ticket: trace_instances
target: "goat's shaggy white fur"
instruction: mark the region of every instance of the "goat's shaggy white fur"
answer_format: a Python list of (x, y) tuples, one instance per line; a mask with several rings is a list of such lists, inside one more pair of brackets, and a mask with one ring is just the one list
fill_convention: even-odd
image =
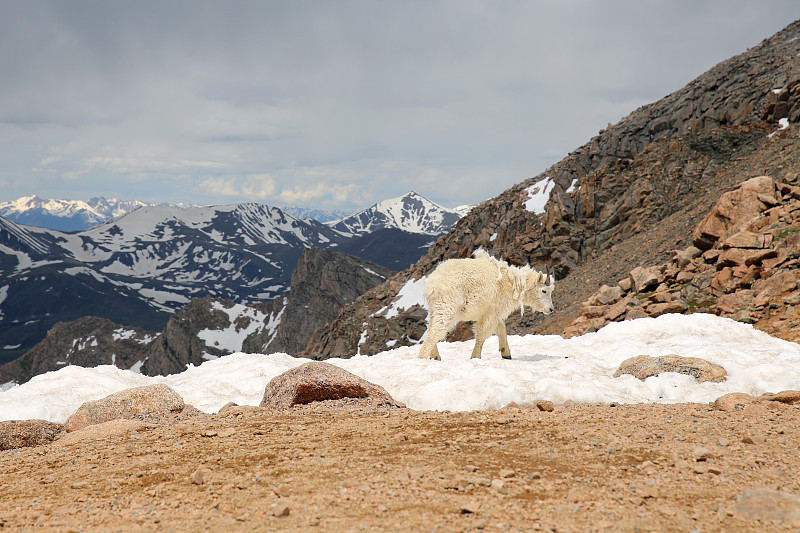
[(473, 329), (476, 340), (471, 358), (480, 358), (482, 347), (486, 339), (494, 333), (498, 333), (501, 356), (507, 359), (511, 357), (506, 335), (505, 319), (518, 307), (522, 313), (525, 306), (549, 315), (553, 310), (551, 295), (555, 284), (553, 277), (534, 270), (529, 266), (520, 267), (510, 266), (504, 261), (495, 259), (482, 249), (478, 249), (470, 259), (451, 259), (443, 262), (427, 277), (424, 295), (429, 307), (427, 336), (421, 346), (419, 357), (441, 360), (436, 346), (459, 321), (474, 321)]

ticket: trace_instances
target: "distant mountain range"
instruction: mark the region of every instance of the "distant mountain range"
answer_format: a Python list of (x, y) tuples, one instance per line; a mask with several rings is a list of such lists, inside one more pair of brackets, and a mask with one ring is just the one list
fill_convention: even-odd
[(79, 231), (128, 213), (147, 204), (139, 201), (122, 201), (115, 199), (106, 199), (102, 197), (94, 197), (87, 201), (73, 200), (43, 199), (35, 195), (8, 202), (0, 202), (0, 216), (16, 223), (64, 231)]
[[(168, 206), (138, 205), (136, 209), (85, 230), (71, 233), (19, 224), (0, 217), (0, 362), (17, 358), (41, 340), (54, 324), (90, 315), (109, 319), (116, 323), (156, 331), (163, 328), (170, 315), (194, 298), (209, 296), (228, 299), (241, 304), (268, 301), (286, 292), (294, 269), (303, 250), (310, 247), (346, 252), (397, 271), (406, 267), (421, 257), (437, 236), (413, 230), (441, 227), (443, 233), (450, 228), (441, 225), (443, 208), (411, 193), (390, 202), (390, 206), (415, 206), (414, 218), (388, 218), (380, 208), (369, 212), (376, 219), (361, 218), (364, 227), (375, 228), (375, 234), (363, 231), (345, 233), (312, 219), (302, 220), (275, 207), (259, 204), (239, 204), (224, 206), (180, 208)], [(403, 228), (387, 227), (393, 221), (414, 221)], [(430, 220), (425, 219), (423, 208), (431, 208)], [(451, 216), (451, 228), (459, 218)]]

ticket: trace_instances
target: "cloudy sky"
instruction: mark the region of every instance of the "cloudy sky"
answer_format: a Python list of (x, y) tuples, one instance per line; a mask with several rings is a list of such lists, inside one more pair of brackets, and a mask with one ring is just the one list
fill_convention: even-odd
[(682, 86), (717, 63), (751, 47), (800, 17), (800, 3), (795, 0), (465, 1), (165, 1), (28, 1), (0, 2), (0, 202), (34, 194), (47, 198), (87, 199), (95, 195), (157, 202), (219, 204), (245, 201), (335, 209), (356, 209), (413, 190), (445, 206), (480, 202), (547, 168), (610, 123)]

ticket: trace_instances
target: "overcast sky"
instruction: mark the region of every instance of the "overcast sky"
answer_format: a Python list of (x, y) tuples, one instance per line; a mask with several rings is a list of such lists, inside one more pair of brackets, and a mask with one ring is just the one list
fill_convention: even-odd
[(798, 0), (530, 1), (230, 1), (9, 1), (0, 1), (0, 202), (34, 194), (47, 198), (87, 199), (95, 195), (156, 202), (216, 204), (247, 202), (353, 210), (413, 190), (445, 206), (480, 202), (541, 171), (635, 109), (673, 92), (716, 64), (755, 45), (800, 17)]

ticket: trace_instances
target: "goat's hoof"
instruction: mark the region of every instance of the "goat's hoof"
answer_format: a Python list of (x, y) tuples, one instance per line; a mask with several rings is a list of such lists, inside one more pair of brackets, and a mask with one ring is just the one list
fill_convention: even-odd
[(511, 356), (506, 354), (502, 354), (502, 358), (507, 360), (511, 360), (512, 358)]

